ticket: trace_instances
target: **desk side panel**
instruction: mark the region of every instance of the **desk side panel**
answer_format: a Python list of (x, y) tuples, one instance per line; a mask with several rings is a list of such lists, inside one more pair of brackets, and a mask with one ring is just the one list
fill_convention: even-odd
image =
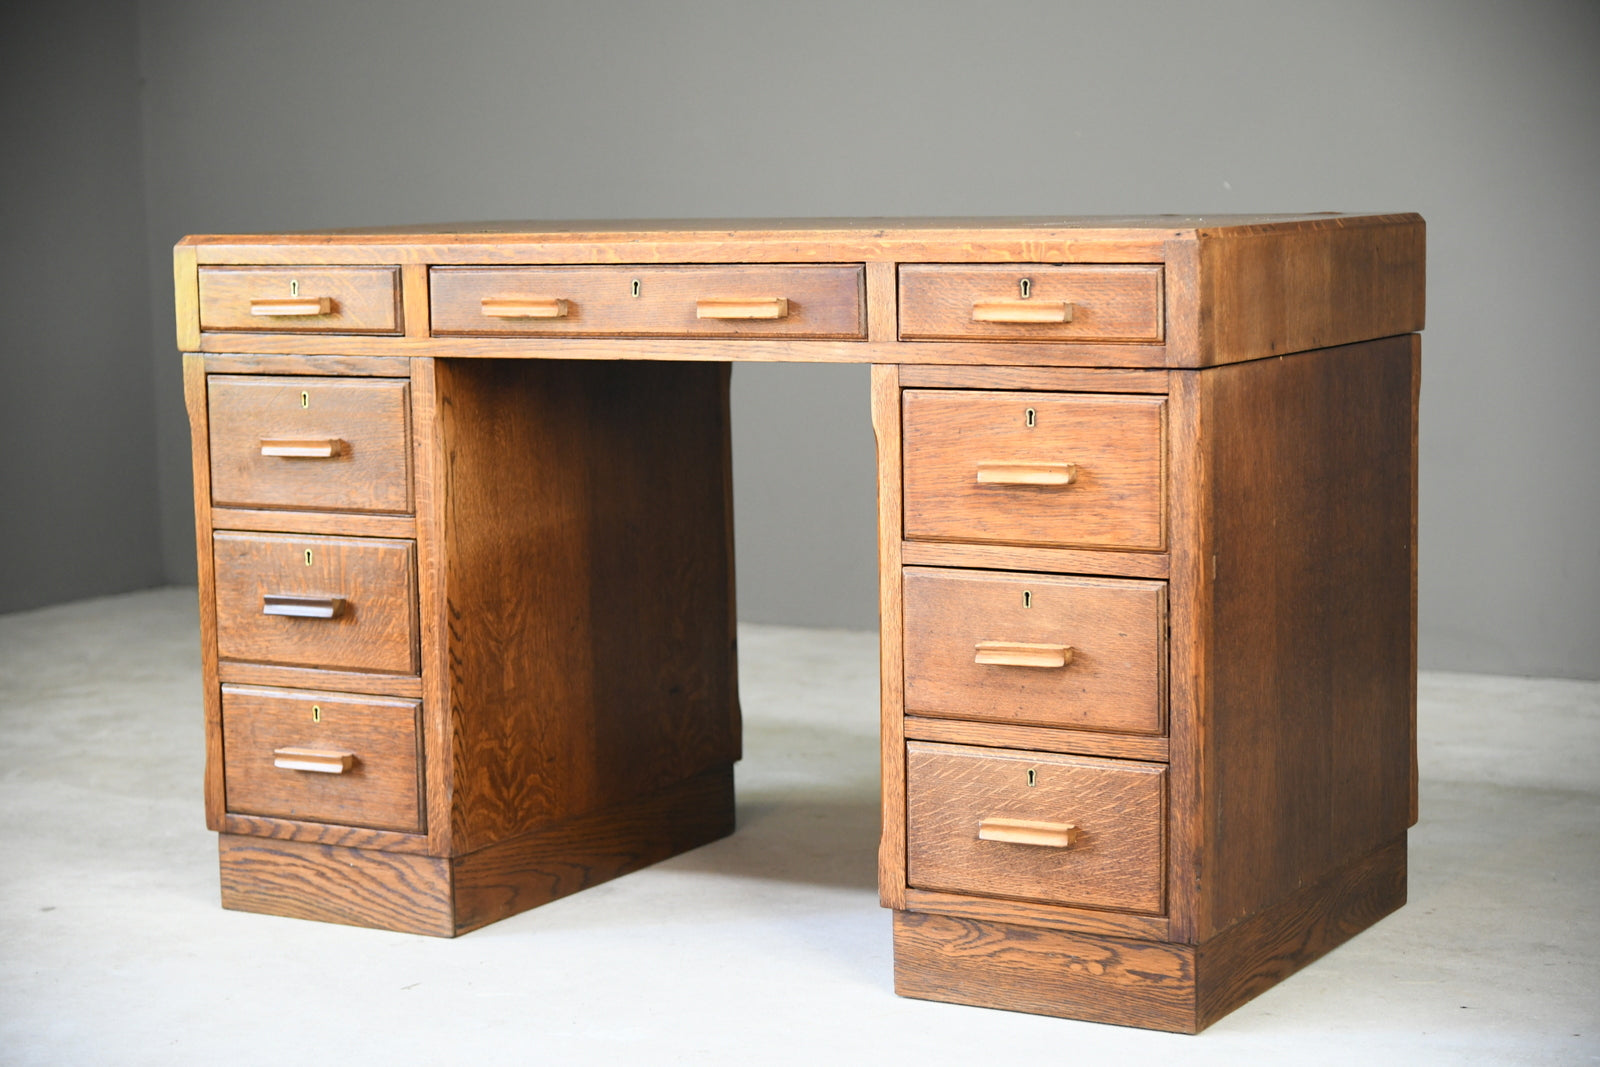
[(436, 366), (441, 445), (436, 477), (443, 480), (444, 621), (449, 667), (452, 854), (460, 855), (559, 821), (641, 797), (738, 758), (731, 607), (725, 366), (610, 362), (438, 360)]
[(1199, 795), (1204, 823), (1198, 937), (1201, 941), (1398, 838), (1410, 823), (1415, 675), (1411, 655), (1413, 618), (1413, 347), (1408, 336), (1201, 371), (1201, 419), (1210, 542), (1209, 642), (1203, 650), (1205, 712)]

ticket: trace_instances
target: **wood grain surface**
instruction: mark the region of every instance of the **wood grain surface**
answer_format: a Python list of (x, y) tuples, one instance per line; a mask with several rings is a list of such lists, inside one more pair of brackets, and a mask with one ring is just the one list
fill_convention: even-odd
[[(214, 375), (208, 381), (212, 499), (215, 506), (287, 508), (320, 511), (408, 512), (412, 509), (411, 451), (409, 383), (404, 380)], [(262, 455), (263, 443), (279, 440), (324, 440), (338, 442), (334, 454), (324, 459)]]
[(1214, 429), (1202, 438), (1211, 542), (1203, 777), (1200, 792), (1204, 858), (1202, 940), (1400, 835), (1410, 822), (1415, 674), (1412, 667), (1412, 437), (1414, 361), (1411, 340), (1403, 337), (1209, 370), (1200, 376), (1200, 423)]
[(1029, 546), (959, 544), (954, 542), (908, 541), (901, 545), (901, 559), (904, 564), (1007, 571), (1022, 571), (1166, 579), (1169, 573), (1169, 558), (1167, 553), (1102, 551)]
[(644, 795), (737, 758), (728, 505), (726, 365), (504, 361), (439, 361), (435, 366), (439, 421), (435, 477), (451, 490), (436, 542), (444, 554), (445, 639), (449, 666), (452, 849), (457, 855)]
[[(908, 713), (1007, 723), (1155, 734), (1165, 731), (1166, 587), (1162, 582), (910, 567), (904, 570), (905, 650), (905, 708)], [(1061, 667), (998, 666), (977, 662), (976, 646), (993, 641), (1055, 644), (1072, 649), (1068, 661)]]
[[(908, 885), (918, 888), (1159, 914), (1165, 903), (1165, 766), (1044, 753), (975, 748), (913, 741), (907, 743)], [(978, 840), (979, 821), (992, 817), (1073, 824), (1082, 837), (1072, 848), (1052, 848)]]
[(1197, 231), (1198, 289), (1191, 307), (1198, 322), (1199, 364), (1216, 365), (1411, 333), (1424, 328), (1426, 231), (1420, 216), (1395, 216), (1382, 226), (1369, 219), (1351, 219), (1344, 225), (1286, 232), (1270, 227), (1203, 227)]
[(1074, 729), (1060, 729), (946, 718), (935, 718), (909, 714), (904, 717), (903, 731), (906, 738), (986, 747), (1019, 749), (1164, 762), (1170, 757), (1167, 737), (1108, 733)]
[[(220, 831), (225, 810), (224, 779), (214, 562), (212, 550), (213, 530), (210, 507), (209, 431), (207, 409), (207, 380), (204, 357), (187, 353), (183, 357), (184, 400), (190, 428), (197, 560), (198, 612), (206, 758), (203, 789), (207, 827)], [(180, 309), (184, 298), (180, 291)]]
[(1356, 935), (1405, 904), (1407, 895), (1406, 840), (1404, 834), (1331, 873), (1328, 877), (1289, 896), (1199, 946), (1198, 969), (1200, 979), (1196, 1026), (1203, 1028)]
[[(1163, 485), (1165, 400), (1159, 397), (1082, 395), (910, 389), (903, 391), (905, 527), (907, 539), (965, 542), (1160, 550), (1165, 546)], [(985, 485), (975, 480), (979, 463), (1055, 463), (1075, 466), (1074, 482), (1060, 487)]]
[(1128, 370), (1112, 368), (1030, 367), (992, 367), (923, 365), (909, 364), (901, 368), (901, 387), (906, 388), (935, 388), (1001, 390), (1024, 390), (1105, 393), (1165, 393), (1168, 388), (1167, 373), (1157, 370)]
[[(227, 804), (229, 812), (413, 832), (424, 828), (421, 786), (420, 701), (324, 692), (271, 689), (224, 685), (222, 690)], [(354, 763), (347, 772), (336, 774), (283, 769), (275, 765), (275, 752), (288, 746), (354, 753)]]
[[(995, 265), (906, 264), (899, 266), (899, 323), (901, 340), (1010, 340), (1055, 341), (1078, 339), (1106, 342), (1161, 342), (1163, 335), (1162, 273), (1160, 267), (1127, 265), (1055, 265), (1035, 263)], [(992, 300), (1016, 301), (1017, 306), (1066, 303), (1067, 321), (1030, 323), (977, 321), (973, 305)], [(1029, 298), (1019, 299), (1022, 281), (1028, 282)]]
[(265, 816), (230, 813), (224, 817), (221, 829), (227, 833), (340, 846), (344, 847), (430, 855), (427, 836), (423, 834)]
[(502, 841), (456, 860), (453, 865), (455, 921), (458, 934), (614, 878), (733, 833), (735, 821), (732, 765), (700, 773), (644, 797), (632, 799), (614, 807), (575, 817), (539, 831)]
[(449, 860), (407, 853), (350, 848), (325, 844), (224, 834), (219, 835), (222, 905), (228, 909), (446, 937), (453, 936)]
[[(413, 674), (418, 672), (415, 557), (414, 541), (250, 533), (218, 532), (213, 536), (216, 582), (218, 651), (222, 659), (290, 666)], [(268, 593), (340, 597), (345, 605), (334, 618), (297, 618), (263, 614), (263, 599)]]
[(1167, 917), (1051, 904), (1038, 904), (1018, 900), (965, 895), (918, 889), (907, 889), (905, 910), (1033, 927), (1156, 941), (1169, 941), (1170, 924)]
[[(430, 276), (432, 330), (435, 335), (579, 335), (768, 338), (865, 338), (864, 271), (860, 265), (798, 265), (680, 266), (629, 265), (586, 267), (563, 266), (478, 268), (435, 267)], [(701, 317), (696, 310), (701, 300), (784, 299), (783, 316), (753, 319)], [(483, 301), (540, 300), (565, 302), (560, 317), (501, 317), (485, 315)]]
[[(200, 266), (198, 273), (199, 318), (202, 332), (230, 331), (236, 332), (399, 333), (399, 269), (392, 267), (340, 267)], [(252, 313), (252, 299), (289, 299), (296, 290), (303, 299), (328, 298), (330, 311), (314, 316), (265, 316)]]
[(878, 860), (879, 901), (886, 907), (903, 908), (906, 888), (906, 823), (903, 648), (904, 636), (901, 553), (902, 543), (902, 444), (900, 368), (893, 365), (874, 365), (871, 374), (871, 414), (876, 444), (877, 476), (880, 672), (881, 833)]
[(1190, 946), (1026, 927), (1006, 923), (897, 910), (894, 915), (895, 992), (902, 996), (1188, 1033), (1195, 1033), (1195, 949)]

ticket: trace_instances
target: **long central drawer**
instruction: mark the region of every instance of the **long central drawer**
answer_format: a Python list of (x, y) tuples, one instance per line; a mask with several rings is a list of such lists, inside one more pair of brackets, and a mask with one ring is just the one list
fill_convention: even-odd
[(436, 267), (429, 273), (432, 332), (436, 335), (554, 335), (851, 339), (864, 337), (864, 270), (860, 265), (795, 264), (749, 264), (689, 266), (631, 266)]

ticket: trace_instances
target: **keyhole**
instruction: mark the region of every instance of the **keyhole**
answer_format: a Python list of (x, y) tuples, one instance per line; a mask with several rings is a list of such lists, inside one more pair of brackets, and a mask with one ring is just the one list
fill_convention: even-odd
[(1025, 590), (1022, 595), (1023, 608), (1031, 608), (1031, 604), (1032, 596), (1031, 591)]
[(290, 285), (290, 293), (291, 297), (297, 297), (299, 292), (298, 280), (291, 280)]
[(1019, 291), (1021, 299), (1029, 299), (1031, 296), (1032, 284), (1030, 278), (1022, 278), (1019, 282)]
[(313, 705), (312, 710), (312, 718), (314, 723), (320, 723), (322, 716), (320, 705)]
[(1036, 769), (1030, 768), (1027, 772), (1027, 784), (1030, 788), (1036, 786), (1037, 782), (1037, 773)]
[(304, 561), (306, 566), (313, 566), (313, 550), (309, 549), (306, 549), (304, 555)]
[(302, 391), (300, 398), (302, 409), (309, 409), (309, 395), (307, 391)]
[(1036, 416), (1036, 409), (1028, 408), (1025, 412), (1025, 423), (1027, 427), (1032, 428), (1036, 426), (1037, 417)]
[(631, 295), (636, 298), (640, 296), (641, 288), (641, 280), (636, 278), (631, 281)]

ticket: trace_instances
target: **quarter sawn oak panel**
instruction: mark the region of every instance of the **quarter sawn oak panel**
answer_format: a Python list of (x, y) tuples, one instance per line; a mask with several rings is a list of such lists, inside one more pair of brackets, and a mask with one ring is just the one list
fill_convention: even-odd
[[(226, 795), (228, 812), (412, 832), (421, 830), (419, 701), (224, 685), (222, 690)], [(351, 753), (352, 765), (341, 774), (276, 767), (275, 752), (285, 748)]]
[[(1160, 582), (943, 569), (916, 567), (905, 569), (905, 709), (910, 713), (997, 722), (1157, 734), (1165, 729), (1166, 585)], [(979, 662), (978, 647), (996, 640), (1044, 646), (1064, 646), (1069, 650), (1062, 666), (998, 665)]]
[[(903, 391), (905, 532), (908, 539), (1048, 546), (1052, 545), (1158, 550), (1164, 547), (1164, 397), (910, 390)], [(1056, 486), (980, 482), (980, 470), (1006, 464), (1029, 467), (1072, 468), (1070, 481)]]
[[(1165, 767), (1156, 764), (915, 742), (907, 742), (908, 882), (912, 887), (1157, 914), (1164, 908)], [(980, 825), (991, 819), (1020, 820), (1037, 824), (1072, 826), (1079, 837), (1069, 848), (979, 839)]]
[[(216, 507), (253, 507), (403, 513), (411, 510), (409, 387), (404, 380), (214, 375), (208, 377), (212, 501)], [(263, 452), (295, 445), (327, 445), (327, 455), (268, 455)]]
[[(415, 558), (413, 541), (218, 532), (214, 536), (218, 647), (222, 659), (294, 666), (414, 674), (418, 671)], [(286, 595), (329, 598), (340, 601), (334, 617), (294, 617), (263, 613), (267, 597)]]

